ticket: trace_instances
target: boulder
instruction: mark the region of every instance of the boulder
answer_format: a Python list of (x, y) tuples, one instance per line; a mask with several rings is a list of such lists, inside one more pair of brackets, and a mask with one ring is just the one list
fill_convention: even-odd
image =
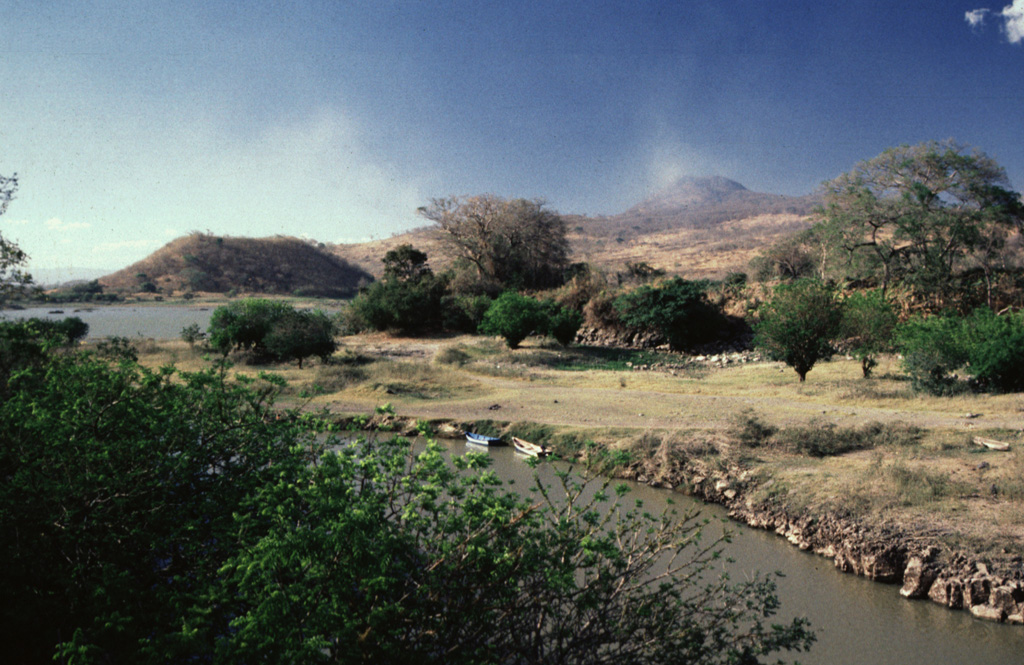
[(906, 598), (918, 599), (927, 597), (932, 585), (937, 577), (936, 571), (927, 564), (923, 556), (913, 556), (909, 560), (903, 574), (903, 585), (899, 593)]

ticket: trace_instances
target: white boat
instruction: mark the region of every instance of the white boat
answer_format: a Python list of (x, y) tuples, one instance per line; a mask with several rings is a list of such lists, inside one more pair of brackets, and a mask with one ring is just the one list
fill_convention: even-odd
[(552, 453), (550, 449), (544, 446), (532, 443), (513, 436), (512, 439), (515, 449), (519, 452), (526, 455), (536, 457), (545, 457)]

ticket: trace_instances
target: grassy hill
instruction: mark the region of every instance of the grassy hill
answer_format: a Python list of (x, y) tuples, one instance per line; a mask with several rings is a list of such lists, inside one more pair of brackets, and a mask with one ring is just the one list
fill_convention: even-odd
[(336, 297), (346, 297), (355, 294), (360, 285), (372, 280), (371, 274), (327, 251), (320, 245), (292, 237), (250, 238), (193, 234), (172, 241), (145, 259), (98, 280), (108, 291), (135, 292), (157, 288), (165, 292), (226, 292), (234, 289), (241, 292)]

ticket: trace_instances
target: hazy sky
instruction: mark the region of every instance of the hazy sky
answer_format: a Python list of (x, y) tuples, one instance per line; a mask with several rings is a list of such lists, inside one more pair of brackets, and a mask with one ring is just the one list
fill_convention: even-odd
[(869, 1), (709, 0), (590, 2), (400, 2), (344, 0), (276, 2), (0, 1), (0, 174), (19, 173), (22, 188), (0, 223), (0, 231), (28, 251), (33, 269), (121, 268), (180, 235), (197, 230), (229, 235), (299, 235), (331, 242), (385, 237), (422, 224), (414, 210), (436, 196), (483, 193), (546, 199), (558, 212), (597, 214), (619, 212), (678, 175), (725, 175), (755, 190), (799, 195), (893, 145), (951, 138), (986, 151), (1006, 168), (1014, 188), (1024, 189), (1024, 0)]

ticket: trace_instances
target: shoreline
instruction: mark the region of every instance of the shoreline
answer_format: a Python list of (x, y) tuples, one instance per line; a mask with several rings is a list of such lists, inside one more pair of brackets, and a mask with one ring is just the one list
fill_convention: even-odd
[[(751, 495), (758, 482), (750, 471), (733, 462), (722, 468), (713, 468), (702, 460), (690, 459), (681, 464), (666, 464), (647, 458), (616, 469), (613, 476), (654, 487), (681, 493), (725, 508), (730, 519), (755, 529), (773, 531), (799, 549), (832, 560), (836, 570), (899, 588), (898, 593), (906, 600), (927, 600), (951, 610), (967, 611), (977, 619), (1024, 626), (1024, 568), (1019, 561), (1014, 565), (989, 565), (970, 553), (953, 551), (930, 539), (890, 525), (870, 526), (856, 519), (828, 511), (817, 514), (794, 512), (767, 502), (757, 502)], [(416, 420), (387, 413), (378, 413), (360, 422), (363, 430), (411, 436), (418, 434)], [(443, 419), (430, 421), (438, 438), (452, 439), (461, 438), (463, 429), (472, 424)], [(338, 421), (346, 425), (356, 421), (342, 417)], [(493, 423), (507, 430), (510, 423)]]

